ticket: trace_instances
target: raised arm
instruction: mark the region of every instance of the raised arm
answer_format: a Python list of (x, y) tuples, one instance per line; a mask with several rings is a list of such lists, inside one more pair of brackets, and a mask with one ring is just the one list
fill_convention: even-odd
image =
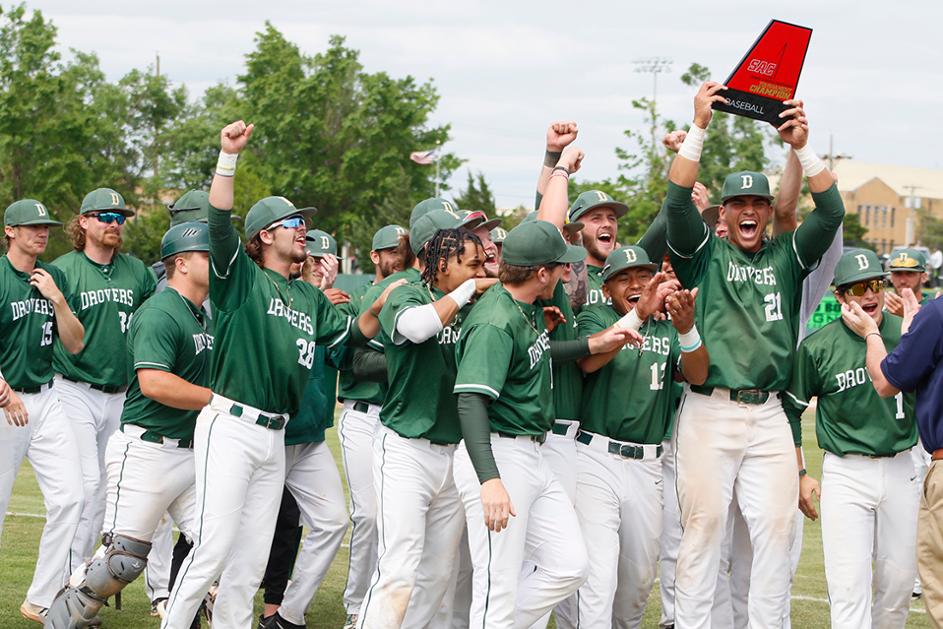
[(551, 124), (548, 128), (546, 136), (546, 149), (543, 163), (538, 177), (535, 204), (535, 208), (539, 207), (552, 171), (559, 161), (563, 150), (576, 139), (578, 132), (577, 124), (572, 121), (558, 121)]
[(579, 170), (584, 154), (582, 150), (574, 146), (569, 146), (563, 152), (556, 166), (552, 169), (545, 187), (545, 191), (537, 211), (537, 219), (553, 223), (558, 229), (562, 229), (567, 221), (567, 214), (569, 205), (568, 190), (569, 176)]
[(798, 224), (797, 215), (798, 200), (800, 195), (802, 176), (802, 169), (794, 150), (789, 150), (777, 194), (773, 204), (774, 211), (773, 228), (774, 236), (787, 232), (795, 230)]
[(230, 216), (234, 201), (234, 178), (238, 156), (242, 149), (246, 146), (254, 128), (252, 124), (246, 125), (244, 121), (240, 120), (228, 125), (221, 130), (220, 135), (221, 151), (209, 193), (210, 212), (208, 218), (211, 262), (218, 278), (224, 278), (239, 248), (239, 238), (231, 222)]

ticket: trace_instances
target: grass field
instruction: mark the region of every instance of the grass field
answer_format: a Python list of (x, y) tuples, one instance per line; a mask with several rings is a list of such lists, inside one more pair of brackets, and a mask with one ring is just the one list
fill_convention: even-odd
[[(24, 463), (15, 485), (4, 527), (0, 556), (0, 629), (27, 629), (39, 626), (23, 619), (17, 611), (30, 582), (43, 521), (38, 515), (44, 513), (42, 499), (29, 465)], [(829, 621), (819, 524), (806, 521), (801, 562), (793, 587), (792, 626), (800, 629), (828, 627)], [(339, 629), (343, 623), (344, 613), (341, 600), (346, 574), (347, 548), (345, 542), (307, 615), (309, 628)], [(149, 616), (149, 604), (143, 591), (142, 580), (138, 579), (124, 591), (122, 611), (105, 608), (102, 615), (106, 629), (157, 629), (159, 621)], [(813, 447), (814, 435), (810, 418), (805, 417), (805, 434), (809, 473), (820, 479), (821, 452)], [(930, 627), (922, 602), (917, 601), (912, 605), (907, 628)], [(656, 584), (642, 627), (657, 627), (660, 610)], [(336, 457), (339, 461), (336, 431), (330, 430), (327, 436)], [(257, 597), (257, 615), (261, 609), (261, 597)]]

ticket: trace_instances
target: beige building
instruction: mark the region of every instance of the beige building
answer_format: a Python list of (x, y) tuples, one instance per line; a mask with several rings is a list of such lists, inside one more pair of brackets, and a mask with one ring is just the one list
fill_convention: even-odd
[(889, 254), (895, 247), (918, 244), (920, 231), (917, 209), (929, 210), (932, 216), (943, 219), (943, 170), (926, 169), (874, 164), (850, 159), (836, 161), (834, 168), (838, 175), (838, 185), (848, 213), (859, 215), (861, 224), (868, 230), (865, 238), (879, 254)]

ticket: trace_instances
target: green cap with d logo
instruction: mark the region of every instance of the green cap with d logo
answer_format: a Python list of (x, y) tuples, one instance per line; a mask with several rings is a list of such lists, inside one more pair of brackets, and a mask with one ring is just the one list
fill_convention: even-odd
[(22, 199), (13, 203), (6, 208), (4, 215), (4, 226), (52, 225), (62, 225), (60, 221), (53, 220), (49, 214), (48, 209), (40, 202), (34, 199)]
[(557, 263), (565, 264), (579, 262), (585, 258), (586, 250), (580, 246), (568, 245), (560, 232), (553, 224), (546, 221), (536, 220), (522, 223), (510, 231), (503, 244), (502, 255), (503, 262), (510, 265), (528, 267)]
[(899, 248), (892, 252), (888, 261), (888, 270), (898, 272), (926, 272), (927, 260), (925, 253), (919, 249), (907, 248)]
[(307, 255), (314, 257), (322, 257), (329, 254), (337, 257), (337, 243), (333, 236), (322, 230), (313, 229), (308, 231), (306, 235), (306, 243), (305, 248)]
[(412, 226), (410, 230), (410, 245), (414, 253), (418, 255), (425, 244), (432, 240), (438, 231), (444, 229), (454, 229), (461, 226), (462, 220), (457, 214), (443, 210), (434, 210), (419, 217)]
[(726, 177), (723, 186), (722, 203), (726, 203), (731, 198), (739, 196), (760, 196), (770, 201), (774, 198), (770, 193), (769, 182), (767, 178), (763, 173), (752, 171), (742, 171), (730, 174)]
[(835, 269), (834, 286), (839, 287), (863, 280), (875, 278), (882, 278), (886, 275), (877, 256), (873, 251), (865, 249), (850, 249), (840, 257)]
[(609, 208), (613, 210), (617, 218), (625, 215), (628, 211), (628, 206), (622, 203), (615, 201), (608, 193), (598, 190), (592, 190), (581, 193), (574, 202), (569, 211), (569, 221), (572, 222), (578, 221), (580, 217), (597, 208)]
[(409, 224), (411, 230), (417, 219), (424, 215), (435, 210), (442, 210), (457, 215), (458, 207), (450, 201), (440, 197), (436, 197), (423, 200), (414, 207), (411, 213)]
[(634, 246), (623, 246), (611, 252), (607, 257), (601, 273), (602, 280), (606, 281), (618, 273), (626, 269), (635, 268), (644, 268), (649, 270), (654, 273), (658, 270), (658, 265), (651, 262), (647, 252), (642, 247)]
[(99, 188), (87, 194), (83, 200), (80, 209), (80, 214), (84, 214), (96, 211), (107, 211), (119, 213), (128, 216), (133, 216), (134, 212), (126, 206), (125, 201), (122, 195), (114, 190), (109, 188)]
[(317, 209), (313, 207), (297, 208), (286, 197), (276, 196), (270, 196), (257, 201), (250, 209), (245, 218), (245, 224), (246, 238), (250, 240), (261, 231), (272, 224), (282, 219), (295, 215), (310, 217), (316, 213)]
[(377, 251), (399, 247), (401, 237), (408, 235), (407, 230), (399, 225), (391, 224), (383, 227), (374, 234), (372, 242), (372, 250)]

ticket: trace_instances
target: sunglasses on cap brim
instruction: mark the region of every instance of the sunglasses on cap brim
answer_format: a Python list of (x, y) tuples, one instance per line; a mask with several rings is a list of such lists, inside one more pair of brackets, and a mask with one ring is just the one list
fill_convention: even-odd
[(304, 217), (300, 215), (293, 215), (270, 225), (266, 230), (273, 230), (280, 227), (288, 229), (296, 229), (306, 225)]

